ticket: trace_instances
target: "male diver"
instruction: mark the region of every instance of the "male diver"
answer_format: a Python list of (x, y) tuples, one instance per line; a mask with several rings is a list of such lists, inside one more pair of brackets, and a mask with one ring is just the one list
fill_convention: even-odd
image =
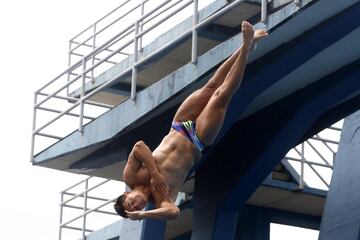
[[(222, 126), (223, 122), (230, 100), (240, 86), (245, 68), (249, 51), (256, 42), (268, 34), (263, 30), (254, 30), (250, 23), (243, 21), (242, 26), (243, 41), (240, 48), (220, 66), (211, 79), (201, 88), (190, 95), (181, 105), (175, 115), (169, 132), (163, 139), (159, 146), (152, 152), (144, 142), (140, 141), (135, 144), (129, 156), (128, 161), (124, 169), (123, 178), (125, 182), (133, 191), (126, 192), (118, 198), (114, 207), (117, 213), (123, 217), (138, 220), (145, 218), (162, 219), (172, 219), (177, 217), (180, 211), (174, 202), (181, 187), (191, 167), (213, 143)], [(155, 209), (145, 211), (141, 211), (150, 200), (154, 203)]]

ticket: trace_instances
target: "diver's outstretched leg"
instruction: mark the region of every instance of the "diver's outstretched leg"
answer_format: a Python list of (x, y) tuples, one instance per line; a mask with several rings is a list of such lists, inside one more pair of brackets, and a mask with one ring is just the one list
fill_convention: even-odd
[(229, 102), (234, 94), (238, 89), (241, 83), (247, 60), (248, 54), (253, 43), (254, 35), (254, 31), (252, 25), (249, 23), (244, 21), (242, 24), (243, 40), (240, 52), (222, 83), (216, 90), (205, 107), (196, 120), (196, 131), (200, 139), (207, 145), (211, 145), (215, 139), (222, 126)]
[[(205, 86), (205, 87), (209, 87), (217, 89), (223, 82), (225, 79), (231, 68), (241, 53), (243, 45), (241, 45), (241, 47), (226, 60), (217, 70), (214, 75), (208, 82)], [(263, 38), (267, 36), (268, 34), (266, 31), (262, 30), (255, 30), (254, 33), (253, 38), (253, 42), (250, 49), (254, 49), (258, 41)]]
[[(223, 83), (226, 77), (230, 71), (232, 67), (241, 53), (242, 49), (244, 45), (242, 44), (240, 48), (220, 66), (211, 79), (201, 88), (193, 93), (186, 99), (184, 101), (179, 108), (174, 117), (175, 120), (180, 121), (195, 120), (205, 108), (213, 94)], [(256, 30), (253, 35), (253, 44), (256, 44), (256, 42), (268, 34), (263, 30)]]

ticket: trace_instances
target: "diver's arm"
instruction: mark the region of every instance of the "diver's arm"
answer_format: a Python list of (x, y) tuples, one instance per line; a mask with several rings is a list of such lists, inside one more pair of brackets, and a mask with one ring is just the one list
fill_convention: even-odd
[(133, 220), (140, 220), (146, 218), (150, 218), (160, 220), (167, 220), (174, 219), (179, 216), (180, 212), (179, 208), (174, 204), (170, 202), (163, 202), (162, 204), (161, 202), (161, 207), (159, 208), (146, 211), (141, 211), (127, 212), (128, 217)]
[(151, 180), (151, 185), (159, 191), (165, 195), (168, 193), (168, 187), (164, 179), (157, 166), (156, 161), (153, 156), (151, 151), (148, 147), (143, 141), (138, 141), (134, 146), (129, 156), (128, 161), (124, 169), (123, 178), (126, 184), (132, 188), (139, 184), (150, 184), (148, 175), (146, 176), (147, 171), (141, 171), (142, 166), (145, 165), (147, 169), (150, 174)]

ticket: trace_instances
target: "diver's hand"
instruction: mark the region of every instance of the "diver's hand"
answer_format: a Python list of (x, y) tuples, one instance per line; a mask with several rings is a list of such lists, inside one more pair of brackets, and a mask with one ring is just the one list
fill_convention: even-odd
[(164, 177), (163, 176), (160, 172), (156, 172), (158, 173), (152, 175), (150, 183), (152, 188), (156, 190), (165, 196), (167, 196), (169, 193), (169, 187), (165, 181)]
[(130, 212), (126, 210), (125, 211), (128, 217), (132, 220), (141, 220), (145, 217), (142, 215), (143, 211), (134, 211)]

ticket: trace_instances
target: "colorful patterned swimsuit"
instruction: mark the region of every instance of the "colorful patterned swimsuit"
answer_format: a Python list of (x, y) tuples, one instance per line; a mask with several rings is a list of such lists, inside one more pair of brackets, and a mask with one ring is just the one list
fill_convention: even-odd
[(195, 121), (190, 120), (188, 121), (179, 121), (173, 120), (172, 125), (171, 127), (182, 134), (190, 140), (193, 144), (197, 150), (204, 154), (207, 150), (208, 150), (209, 146), (205, 145), (199, 138), (196, 133), (195, 126)]

